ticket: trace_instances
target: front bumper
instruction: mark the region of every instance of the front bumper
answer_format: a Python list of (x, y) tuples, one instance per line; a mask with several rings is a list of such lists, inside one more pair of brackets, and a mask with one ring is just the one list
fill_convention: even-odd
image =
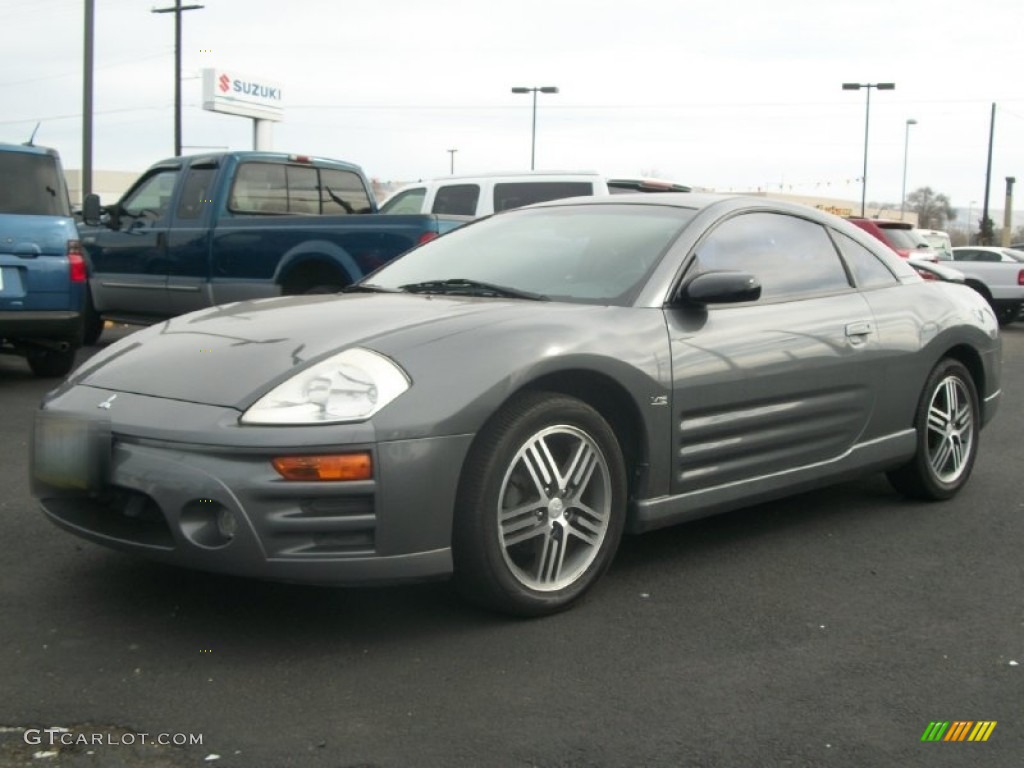
[[(46, 515), (58, 526), (99, 544), (186, 567), (273, 580), (325, 584), (378, 583), (444, 577), (453, 570), (450, 547), (453, 508), (459, 473), (472, 436), (467, 435), (378, 442), (366, 439), (366, 425), (353, 425), (358, 441), (344, 443), (345, 426), (277, 429), (279, 435), (305, 435), (307, 443), (272, 446), (219, 445), (197, 439), (192, 423), (223, 424), (238, 420), (235, 411), (118, 393), (109, 423), (84, 409), (43, 411), (37, 416), (33, 447), (33, 489)], [(273, 456), (327, 452), (307, 440), (325, 438), (330, 429), (330, 451), (358, 450), (372, 453), (374, 479), (354, 482), (297, 482), (281, 479), (269, 462)], [(118, 420), (116, 411), (136, 414), (149, 409), (153, 423), (179, 425), (185, 441), (131, 434), (140, 430)], [(86, 399), (95, 411), (103, 391), (77, 386), (63, 400)], [(255, 443), (267, 442), (266, 428), (254, 429)], [(72, 432), (88, 436), (76, 442)]]

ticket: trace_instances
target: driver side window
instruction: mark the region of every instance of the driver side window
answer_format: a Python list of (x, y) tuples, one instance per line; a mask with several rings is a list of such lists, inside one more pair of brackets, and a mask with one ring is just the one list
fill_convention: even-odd
[(851, 290), (850, 281), (832, 242), (821, 225), (795, 216), (764, 212), (740, 214), (719, 224), (695, 250), (694, 267), (700, 272), (726, 270), (747, 272), (756, 276), (762, 285), (761, 301), (791, 300), (831, 294)]
[(122, 212), (132, 217), (153, 220), (163, 219), (168, 216), (171, 200), (179, 172), (176, 168), (157, 172), (143, 180), (122, 202), (121, 206)]

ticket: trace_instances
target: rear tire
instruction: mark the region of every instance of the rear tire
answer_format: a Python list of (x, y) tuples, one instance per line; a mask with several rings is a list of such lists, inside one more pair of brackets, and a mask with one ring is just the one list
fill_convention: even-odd
[(456, 505), (453, 534), (454, 577), (457, 588), (466, 598), (488, 608), (520, 616), (542, 616), (563, 610), (582, 597), (608, 568), (617, 549), (625, 522), (627, 484), (623, 456), (614, 431), (597, 411), (578, 399), (554, 393), (526, 393), (514, 399), (494, 416), (475, 441), (462, 475)]
[(978, 397), (972, 377), (966, 367), (958, 361), (947, 358), (940, 362), (928, 377), (917, 410), (914, 423), (917, 434), (917, 451), (915, 457), (905, 465), (886, 474), (890, 482), (899, 492), (910, 497), (927, 500), (944, 500), (952, 497), (965, 485), (970, 476), (977, 455), (981, 420)]
[(76, 350), (72, 349), (62, 351), (47, 349), (33, 349), (28, 352), (26, 357), (29, 367), (35, 376), (46, 378), (66, 376), (74, 366), (76, 354)]

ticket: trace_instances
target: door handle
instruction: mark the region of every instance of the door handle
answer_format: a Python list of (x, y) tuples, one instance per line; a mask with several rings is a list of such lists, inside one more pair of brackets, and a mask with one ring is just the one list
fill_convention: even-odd
[(871, 322), (865, 321), (846, 324), (845, 331), (847, 337), (861, 337), (869, 335), (873, 332), (873, 327)]

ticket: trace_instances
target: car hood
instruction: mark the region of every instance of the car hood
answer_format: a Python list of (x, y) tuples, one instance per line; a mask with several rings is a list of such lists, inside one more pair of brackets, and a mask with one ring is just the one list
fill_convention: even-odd
[(271, 388), (303, 368), (345, 348), (361, 346), (400, 358), (402, 350), (431, 342), (443, 336), (451, 336), (535, 311), (540, 305), (525, 306), (522, 300), (483, 299), (399, 294), (347, 294), (318, 297), (306, 296), (253, 301), (219, 306), (175, 318), (122, 339), (88, 361), (73, 374), (68, 383), (191, 402), (244, 409)]

